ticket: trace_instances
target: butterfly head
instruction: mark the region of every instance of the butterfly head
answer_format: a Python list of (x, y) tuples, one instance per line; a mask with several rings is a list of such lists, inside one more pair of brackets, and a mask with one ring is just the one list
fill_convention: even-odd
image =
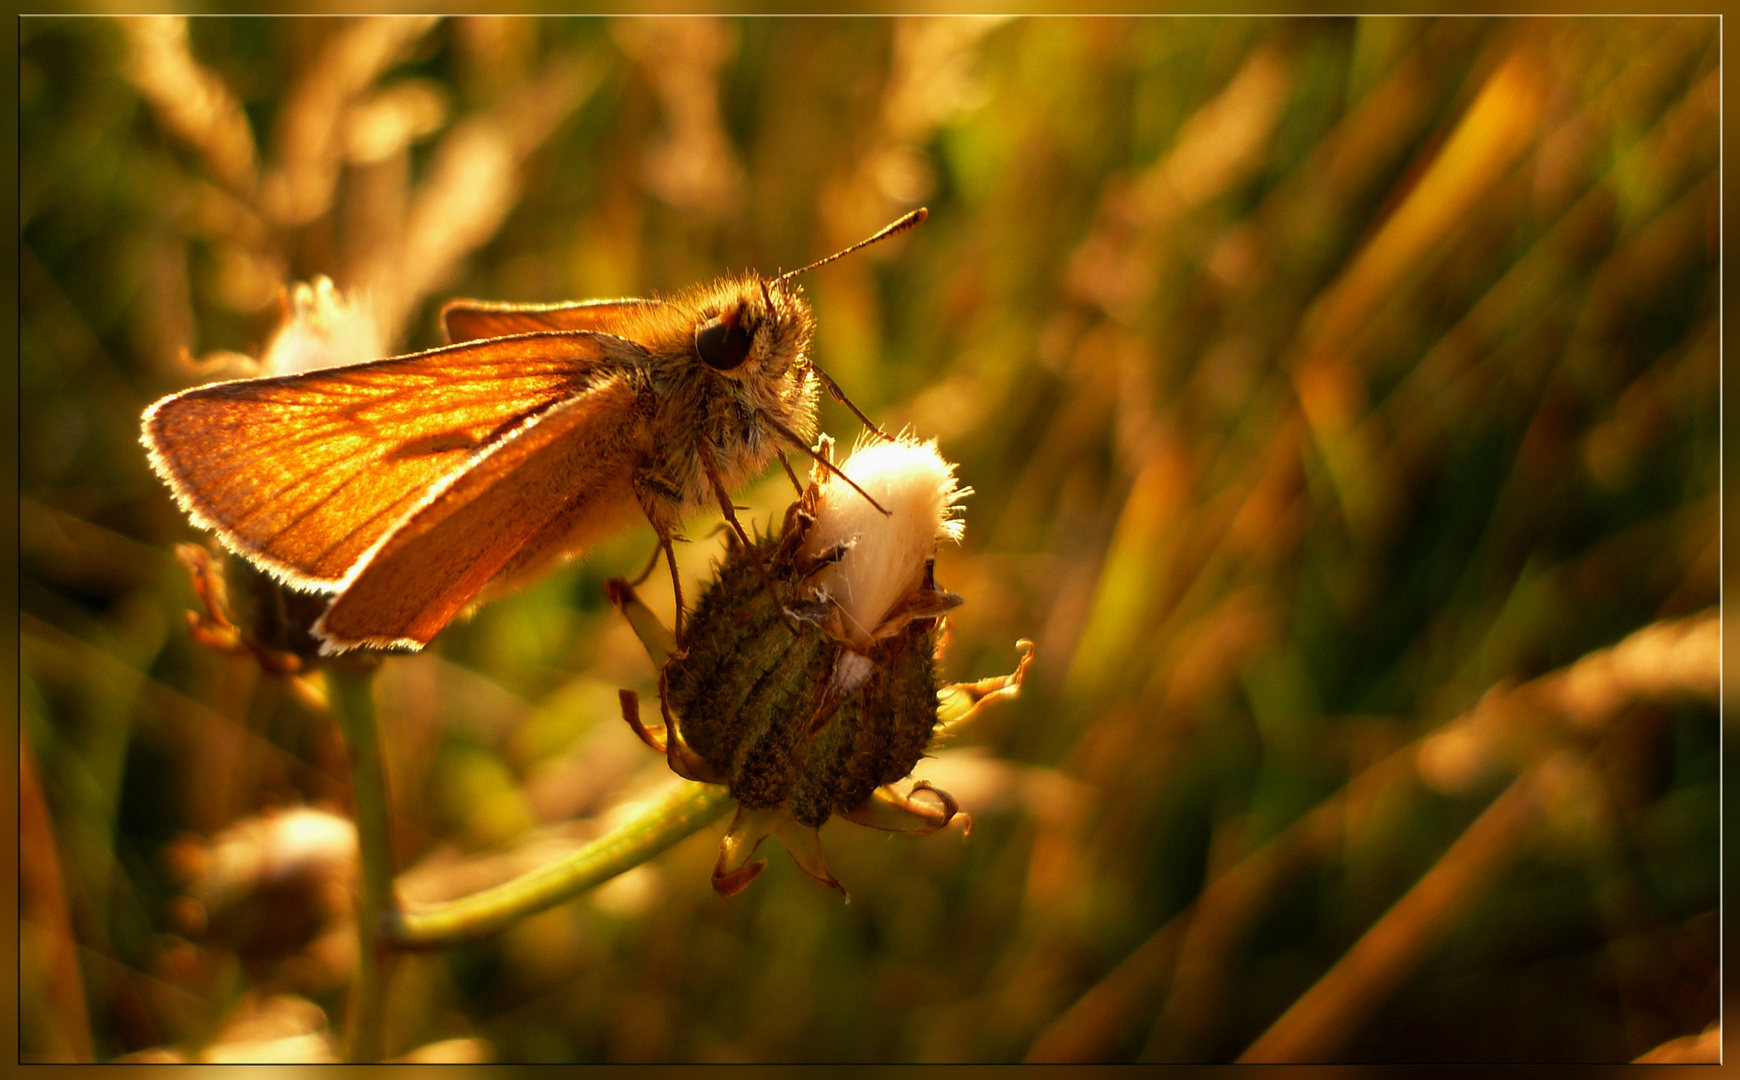
[(769, 280), (753, 275), (724, 284), (698, 309), (693, 338), (694, 356), (712, 370), (737, 379), (757, 376), (778, 379), (797, 365), (814, 369), (806, 357), (814, 320), (793, 279), (871, 244), (905, 231), (925, 220), (928, 212), (924, 207), (909, 212), (871, 236), (832, 255)]
[(691, 349), (696, 360), (724, 378), (737, 382), (764, 379), (777, 380), (805, 366), (814, 322), (808, 304), (800, 297), (798, 287), (789, 283), (751, 275), (721, 284), (696, 310)]

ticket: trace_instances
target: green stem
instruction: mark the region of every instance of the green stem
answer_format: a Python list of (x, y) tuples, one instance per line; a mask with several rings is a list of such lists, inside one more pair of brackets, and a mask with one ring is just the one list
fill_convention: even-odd
[(666, 793), (621, 827), (570, 854), (499, 885), (456, 900), (396, 910), (389, 913), (384, 929), (389, 942), (404, 948), (436, 948), (491, 934), (519, 919), (569, 899), (648, 860), (721, 817), (732, 804), (725, 787), (684, 782)]
[(356, 909), (359, 938), (359, 962), (346, 1025), (346, 1060), (353, 1062), (371, 1062), (381, 1059), (385, 993), (391, 945), (380, 932), (394, 906), (393, 867), (387, 786), (381, 755), (374, 700), (374, 676), (379, 664), (368, 664), (332, 663), (327, 669), (333, 711), (343, 729), (351, 773), (360, 859), (360, 885)]

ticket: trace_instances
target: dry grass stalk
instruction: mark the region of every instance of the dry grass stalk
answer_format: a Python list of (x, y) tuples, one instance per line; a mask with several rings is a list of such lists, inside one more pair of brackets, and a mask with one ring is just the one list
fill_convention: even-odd
[[(1362, 1020), (1401, 985), (1472, 901), (1504, 868), (1559, 795), (1584, 767), (1584, 754), (1576, 748), (1558, 749), (1549, 744), (1499, 798), (1468, 828), (1427, 873), (1331, 969), (1246, 1050), (1240, 1062), (1325, 1061), (1355, 1031)], [(1646, 626), (1611, 648), (1595, 651), (1571, 666), (1513, 690), (1491, 692), (1470, 716), (1455, 726), (1505, 732), (1542, 716), (1558, 720), (1575, 736), (1606, 728), (1626, 709), (1644, 702), (1672, 704), (1689, 699), (1716, 704), (1720, 683), (1719, 615), (1712, 611), (1688, 619)], [(1442, 744), (1432, 740), (1421, 748), (1420, 773), (1429, 784), (1449, 771), (1464, 780), (1468, 770), (1447, 769)], [(1474, 748), (1471, 740), (1460, 747), (1465, 755)]]
[(1543, 738), (1555, 744), (1566, 736), (1581, 737), (1599, 733), (1628, 708), (1646, 702), (1672, 704), (1690, 700), (1716, 704), (1720, 689), (1720, 613), (1710, 610), (1690, 618), (1653, 624), (1637, 631), (1614, 646), (1591, 653), (1571, 666), (1517, 687), (1495, 686), (1472, 711), (1439, 729), (1419, 746), (1419, 775), (1429, 787), (1446, 794), (1466, 795), (1485, 779), (1504, 768), (1518, 768), (1540, 754)]
[(199, 152), (212, 176), (238, 196), (251, 197), (256, 183), (255, 145), (245, 112), (223, 82), (196, 62), (189, 48), (187, 18), (180, 16), (146, 16), (120, 19), (132, 51), (125, 73), (158, 114), (165, 126)]
[[(345, 203), (337, 238), (343, 264), (328, 267), (375, 322), (371, 335), (383, 351), (399, 340), (421, 301), (448, 283), (465, 257), (495, 236), (520, 197), (520, 166), (592, 92), (599, 73), (570, 56), (557, 57), (537, 72), (512, 79), (496, 109), (470, 113), (448, 127), (446, 98), (431, 83), (411, 78), (380, 89), (376, 83), (436, 27), (439, 17), (360, 18), (335, 24), (300, 72), (274, 126), (272, 159), (258, 176), (254, 138), (242, 108), (218, 76), (200, 65), (190, 52), (185, 18), (132, 18), (120, 20), (133, 49), (128, 75), (171, 133), (194, 149), (222, 190), (208, 189), (187, 215), (186, 231), (212, 242), (223, 269), (214, 287), (225, 307), (254, 312), (288, 289), (291, 258), (301, 235)], [(445, 127), (429, 177), (410, 188), (409, 147)], [(217, 353), (195, 371), (209, 377), (238, 367), (236, 353)], [(166, 332), (192, 336), (192, 319), (183, 317)]]
[[(1494, 689), (1474, 710), (1378, 761), (1325, 801), (1214, 880), (1191, 906), (1170, 921), (1042, 1031), (1025, 1058), (1032, 1062), (1095, 1061), (1116, 1056), (1132, 1025), (1164, 999), (1147, 1058), (1188, 1059), (1208, 1041), (1218, 1002), (1203, 989), (1226, 964), (1279, 889), (1333, 849), (1344, 831), (1343, 818), (1351, 792), (1406, 774), (1431, 787), (1443, 787), (1448, 770), (1473, 775), (1451, 764), (1445, 740), (1464, 740), (1457, 754), (1477, 752), (1465, 739), (1479, 738), (1479, 750), (1491, 755), (1501, 732), (1538, 726), (1543, 716), (1614, 718), (1631, 705), (1691, 699), (1714, 703), (1718, 689), (1717, 614), (1709, 611), (1689, 619), (1653, 624), (1563, 670), (1508, 690)], [(1532, 772), (1494, 803), (1418, 884), (1348, 953), (1308, 1006), (1303, 997), (1247, 1054), (1248, 1060), (1306, 1060), (1318, 1055), (1333, 1030), (1345, 1037), (1353, 1015), (1390, 991), (1418, 961), (1447, 921), (1502, 865), (1540, 809)], [(1531, 744), (1539, 755), (1552, 750)], [(1549, 762), (1557, 772), (1564, 759)]]
[[(43, 795), (30, 745), (21, 729), (19, 740), (19, 839), (20, 993), (40, 990), (42, 999), (37, 1006), (20, 1011), (20, 1051), (40, 1062), (89, 1062), (95, 1060), (92, 1037), (76, 943), (65, 897), (52, 819)], [(29, 1020), (34, 1013), (46, 1022), (33, 1031)]]
[(1328, 1059), (1376, 1005), (1389, 997), (1448, 930), (1453, 920), (1506, 865), (1539, 818), (1541, 793), (1539, 777), (1532, 772), (1516, 780), (1443, 855), (1431, 870), (1318, 981), (1237, 1059), (1242, 1063), (1313, 1062)]

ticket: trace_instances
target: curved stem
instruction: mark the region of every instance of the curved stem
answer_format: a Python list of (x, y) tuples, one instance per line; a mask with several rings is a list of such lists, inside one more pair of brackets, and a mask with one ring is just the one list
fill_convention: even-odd
[(438, 948), (494, 933), (516, 920), (569, 899), (648, 860), (723, 816), (732, 803), (725, 787), (684, 782), (670, 789), (618, 828), (570, 854), (499, 885), (459, 899), (390, 911), (383, 925), (386, 940), (402, 948)]
[(385, 992), (391, 948), (380, 932), (385, 914), (393, 909), (393, 871), (387, 788), (381, 756), (374, 701), (374, 676), (379, 664), (356, 665), (338, 662), (327, 668), (333, 713), (343, 728), (352, 781), (360, 861), (360, 886), (357, 902), (359, 962), (346, 1024), (346, 1060), (353, 1062), (373, 1062), (381, 1058)]

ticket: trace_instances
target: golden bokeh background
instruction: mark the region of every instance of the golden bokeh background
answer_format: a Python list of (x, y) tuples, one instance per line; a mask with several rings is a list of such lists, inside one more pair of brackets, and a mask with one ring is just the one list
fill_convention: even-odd
[[(388, 993), (387, 1053), (507, 1061), (1000, 1061), (1023, 1060), (1625, 1061), (1710, 1024), (1718, 1007), (1718, 746), (1713, 615), (1718, 596), (1719, 34), (1715, 18), (1581, 19), (26, 19), (21, 25), (21, 1040), (30, 1059), (330, 1057), (353, 959), (343, 746), (306, 687), (194, 643), (182, 615), (196, 600), (173, 545), (199, 539), (145, 464), (137, 418), (161, 394), (250, 371), (294, 306), (293, 286), (326, 274), (354, 309), (341, 353), (390, 354), (439, 344), (434, 312), (451, 295), (526, 301), (659, 294), (731, 271), (801, 266), (924, 204), (926, 225), (808, 276), (820, 364), (880, 423), (935, 438), (971, 487), (964, 542), (939, 556), (938, 581), (963, 595), (943, 669), (961, 680), (1010, 671), (1018, 636), (1038, 646), (1026, 691), (920, 767), (974, 814), (972, 835), (886, 836), (831, 821), (823, 839), (852, 904), (805, 878), (782, 852), (744, 895), (722, 902), (707, 887), (716, 827), (600, 889), (467, 947), (406, 957)], [(379, 680), (402, 888), (430, 896), (500, 879), (602, 832), (620, 802), (670, 777), (619, 720), (616, 689), (656, 693), (655, 674), (600, 588), (652, 549), (645, 526), (443, 633), (426, 655), (388, 659)], [(692, 521), (682, 565), (695, 591), (720, 547), (712, 519)], [(741, 497), (765, 523), (790, 497), (777, 471)], [(830, 400), (822, 427), (849, 444), (858, 424)]]

